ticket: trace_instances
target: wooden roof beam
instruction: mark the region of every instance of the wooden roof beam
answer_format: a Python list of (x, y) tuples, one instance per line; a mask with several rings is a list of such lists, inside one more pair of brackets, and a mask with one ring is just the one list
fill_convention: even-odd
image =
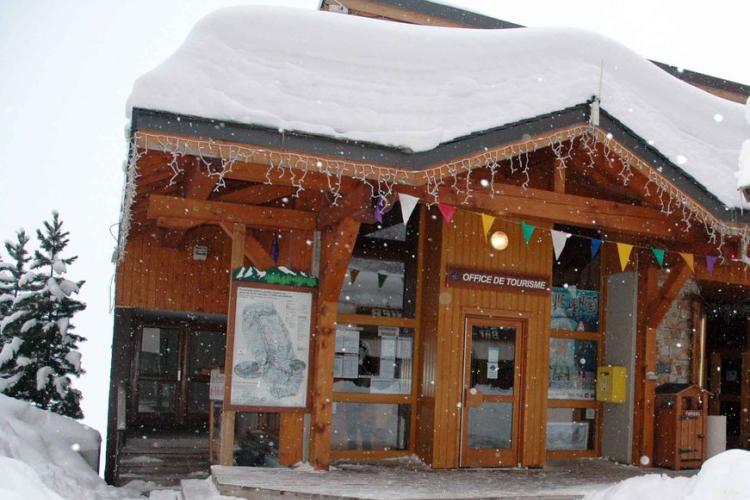
[(290, 196), (295, 192), (295, 188), (287, 186), (281, 186), (262, 184), (256, 184), (224, 193), (219, 193), (216, 197), (217, 201), (240, 203), (255, 205), (261, 205), (286, 196)]
[[(276, 265), (272, 257), (254, 237), (245, 232), (243, 246), (244, 256), (248, 258), (252, 265), (260, 269), (265, 270), (273, 267)], [(234, 241), (236, 235), (234, 231), (234, 224), (226, 223), (219, 223), (220, 228)]]
[[(294, 187), (296, 192), (296, 187), (301, 184), (304, 190), (323, 191), (330, 191), (336, 188), (338, 181), (334, 174), (330, 178), (323, 174), (312, 171), (305, 172), (301, 170), (288, 168), (274, 169), (268, 175), (268, 166), (259, 164), (243, 162), (235, 162), (231, 171), (227, 172), (224, 177), (228, 179), (259, 183), (265, 183), (271, 180), (272, 185)], [(346, 176), (341, 176), (341, 191), (347, 191), (355, 188), (362, 183)]]
[(369, 186), (362, 184), (354, 190), (348, 193), (344, 193), (336, 206), (330, 206), (327, 210), (321, 211), (318, 215), (318, 226), (321, 228), (326, 228), (334, 226), (346, 218), (349, 217), (360, 223), (371, 223), (375, 222), (372, 206), (372, 193)]
[(198, 223), (239, 223), (258, 228), (281, 229), (315, 230), (317, 226), (315, 214), (299, 210), (211, 201), (204, 201), (158, 195), (150, 195), (148, 202), (147, 217), (151, 219), (165, 218), (170, 219), (185, 219)]
[[(653, 237), (673, 240), (679, 233), (672, 223), (658, 210), (609, 201), (542, 190), (506, 185), (496, 185), (494, 197), (489, 193), (478, 189), (473, 191), (468, 207), (480, 211), (484, 211), (498, 215), (508, 215), (597, 228), (612, 228), (626, 233), (647, 234)], [(461, 207), (464, 200), (464, 195), (455, 193), (451, 188), (440, 188), (438, 195), (440, 202)], [(397, 185), (396, 190), (417, 196), (423, 200), (433, 200), (424, 187), (418, 188)]]

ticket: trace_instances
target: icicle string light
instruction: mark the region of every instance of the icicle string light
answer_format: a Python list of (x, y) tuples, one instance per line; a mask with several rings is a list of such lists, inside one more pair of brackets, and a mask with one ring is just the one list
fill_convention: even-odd
[[(225, 178), (238, 162), (266, 165), (265, 184), (273, 184), (275, 179), (288, 175), (296, 198), (304, 191), (305, 178), (311, 171), (323, 175), (327, 181), (329, 203), (337, 205), (342, 196), (343, 177), (351, 177), (369, 186), (372, 196), (386, 207), (392, 205), (396, 185), (424, 186), (427, 194), (424, 202), (429, 206), (439, 203), (440, 188), (446, 186), (462, 197), (460, 204), (468, 205), (477, 187), (472, 184), (470, 172), (479, 168), (488, 168), (492, 179), (486, 188), (492, 197), (495, 193), (495, 179), (502, 162), (507, 162), (511, 175), (518, 173), (524, 176), (521, 185), (525, 190), (531, 182), (530, 153), (549, 147), (555, 157), (557, 170), (565, 169), (572, 160), (576, 145), (584, 154), (583, 163), (586, 168), (597, 169), (597, 157), (603, 156), (605, 166), (627, 187), (638, 171), (648, 180), (643, 188), (645, 197), (655, 197), (660, 210), (666, 216), (676, 213), (681, 216), (682, 231), (687, 233), (694, 225), (704, 226), (709, 243), (716, 245), (723, 262), (722, 250), (726, 237), (750, 238), (750, 227), (725, 223), (687, 196), (660, 173), (598, 127), (587, 124), (571, 127), (535, 137), (524, 135), (522, 142), (482, 151), (471, 156), (447, 162), (438, 166), (414, 171), (380, 166), (369, 163), (275, 150), (260, 147), (221, 143), (213, 140), (191, 139), (139, 131), (134, 134), (127, 169), (118, 254), (122, 258), (130, 226), (130, 213), (135, 195), (138, 160), (151, 149), (170, 154), (171, 184), (184, 173), (177, 159), (185, 155), (197, 156), (205, 167), (206, 175), (216, 179), (215, 191), (225, 187)], [(216, 159), (222, 160), (220, 169), (213, 166)]]

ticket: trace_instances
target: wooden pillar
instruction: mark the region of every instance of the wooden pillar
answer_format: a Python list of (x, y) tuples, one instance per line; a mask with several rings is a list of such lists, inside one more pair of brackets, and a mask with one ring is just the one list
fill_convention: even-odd
[[(220, 444), (220, 464), (225, 465), (233, 465), (233, 456), (236, 412), (225, 410), (222, 413)], [(231, 271), (236, 268), (244, 265), (246, 225), (242, 224), (236, 223), (232, 227), (232, 241), (230, 267), (230, 284), (232, 279), (231, 275)], [(226, 353), (225, 371), (230, 368), (229, 364), (232, 354), (228, 349)], [(225, 400), (224, 404), (225, 409), (229, 402)]]
[(333, 389), (333, 370), (335, 351), (335, 340), (337, 313), (337, 301), (358, 233), (360, 223), (350, 217), (346, 217), (336, 225), (324, 231), (322, 235), (320, 277), (318, 295), (318, 313), (315, 339), (313, 392), (310, 461), (316, 469), (327, 469), (330, 463), (330, 453)]

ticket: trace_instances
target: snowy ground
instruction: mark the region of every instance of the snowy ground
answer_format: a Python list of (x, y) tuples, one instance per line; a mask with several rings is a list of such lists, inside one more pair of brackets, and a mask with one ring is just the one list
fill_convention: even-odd
[[(587, 494), (601, 494), (616, 482), (643, 474), (645, 470), (634, 467), (618, 465), (602, 459), (567, 460), (554, 463), (541, 470), (513, 469), (479, 469), (445, 470), (430, 469), (416, 459), (381, 462), (377, 464), (339, 464), (332, 471), (325, 473), (313, 470), (304, 464), (295, 470), (213, 466), (212, 471), (222, 493), (238, 495), (251, 490), (283, 491), (292, 498), (297, 494), (321, 495), (328, 498), (400, 499), (416, 500), (421, 499), (520, 498), (579, 498)], [(606, 498), (600, 495), (591, 497), (598, 500)]]
[[(97, 451), (100, 441), (98, 432), (74, 420), (36, 408), (27, 403), (0, 395), (0, 500), (143, 500), (148, 496), (152, 500), (178, 500), (173, 490), (154, 490), (155, 485), (141, 482), (133, 484), (129, 487), (118, 488), (107, 485), (83, 458), (82, 453)], [(212, 493), (198, 497), (205, 500), (218, 499), (218, 495), (207, 482), (204, 490)], [(144, 490), (153, 490), (149, 494)]]
[[(729, 500), (750, 499), (750, 451), (731, 450), (708, 460), (698, 474), (645, 474), (643, 469), (617, 465), (601, 459), (583, 459), (557, 463), (540, 470), (434, 470), (414, 460), (374, 465), (342, 465), (327, 473), (318, 472), (305, 465), (292, 469), (279, 469), (214, 466), (211, 471), (226, 493), (244, 488), (284, 491), (309, 495), (374, 499), (415, 499), (531, 497), (571, 498), (585, 495), (586, 500), (639, 500), (653, 498), (664, 500)], [(106, 485), (81, 455), (96, 449), (100, 439), (97, 432), (71, 419), (40, 410), (26, 403), (0, 395), (0, 500), (143, 500), (147, 497), (151, 500), (220, 500), (211, 480), (192, 480), (184, 482), (182, 494), (172, 490), (154, 490), (144, 493), (155, 485), (142, 484), (119, 488)]]

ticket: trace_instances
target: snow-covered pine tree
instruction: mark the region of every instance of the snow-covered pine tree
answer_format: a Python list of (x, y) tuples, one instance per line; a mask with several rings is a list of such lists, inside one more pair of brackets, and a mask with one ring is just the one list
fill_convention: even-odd
[(10, 260), (0, 263), (0, 393), (5, 393), (17, 383), (21, 375), (16, 359), (22, 340), (17, 334), (24, 320), (24, 312), (20, 312), (16, 306), (18, 297), (23, 296), (31, 290), (31, 285), (27, 278), (27, 266), (30, 260), (30, 256), (26, 247), (30, 239), (23, 230), (18, 230), (15, 242), (5, 241), (5, 247)]
[(57, 212), (53, 212), (52, 220), (44, 222), (44, 230), (37, 230), (39, 249), (35, 251), (30, 271), (20, 279), (27, 282), (31, 289), (28, 293), (19, 294), (14, 303), (19, 318), (11, 323), (12, 329), (23, 341), (18, 349), (16, 364), (21, 375), (17, 383), (6, 392), (9, 396), (30, 401), (38, 407), (75, 418), (84, 417), (80, 408), (81, 392), (71, 386), (71, 376), (79, 377), (83, 372), (77, 346), (84, 338), (72, 333), (73, 327), (70, 321), (74, 314), (85, 309), (85, 304), (72, 298), (73, 293), (77, 293), (84, 282), (72, 282), (62, 276), (77, 257), (64, 258), (62, 254), (68, 243), (68, 232), (63, 231), (62, 223)]

